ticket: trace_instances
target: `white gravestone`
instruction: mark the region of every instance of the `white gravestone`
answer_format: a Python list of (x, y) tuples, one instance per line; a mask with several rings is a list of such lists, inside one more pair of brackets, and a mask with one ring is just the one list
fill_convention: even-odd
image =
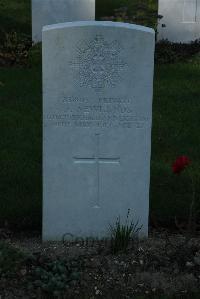
[(124, 219), (131, 208), (131, 216), (143, 226), (140, 232), (141, 236), (148, 236), (149, 190), (151, 138), (153, 69), (155, 35), (152, 29), (131, 24), (106, 22), (75, 22), (43, 27), (43, 126), (44, 130), (43, 141), (43, 186), (44, 190), (43, 207), (43, 240), (60, 240), (64, 234), (71, 234), (77, 237), (104, 237), (108, 232), (109, 224), (114, 224), (119, 216)]
[(188, 43), (195, 40), (200, 38), (200, 0), (159, 0), (159, 15), (163, 16), (163, 18), (159, 20), (158, 29), (158, 40), (166, 39), (172, 42), (177, 42)]
[(58, 23), (76, 21), (95, 20), (95, 0), (32, 0), (32, 40), (35, 42), (40, 42), (42, 39), (42, 27), (46, 25), (56, 24)]

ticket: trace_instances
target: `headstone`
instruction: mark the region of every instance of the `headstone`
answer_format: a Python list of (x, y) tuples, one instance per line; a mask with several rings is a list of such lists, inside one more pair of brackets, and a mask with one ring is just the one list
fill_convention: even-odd
[(164, 17), (159, 21), (158, 28), (158, 40), (166, 39), (172, 42), (177, 42), (188, 43), (195, 40), (200, 38), (200, 0), (159, 0), (159, 15)]
[(43, 124), (44, 128), (43, 143), (43, 182), (44, 186), (43, 211), (43, 240), (60, 240), (64, 234), (71, 234), (77, 237), (105, 237), (108, 232), (109, 225), (113, 225), (120, 215), (121, 220), (125, 219), (129, 208), (131, 217), (142, 226), (139, 236), (148, 236), (149, 190), (151, 138), (152, 103), (153, 66), (155, 37), (153, 29), (131, 24), (93, 21), (95, 22), (79, 22), (60, 24), (44, 27), (43, 32)]
[(58, 23), (76, 21), (95, 20), (95, 0), (32, 0), (32, 40), (35, 42), (40, 42), (42, 39), (42, 27), (46, 25), (56, 24)]

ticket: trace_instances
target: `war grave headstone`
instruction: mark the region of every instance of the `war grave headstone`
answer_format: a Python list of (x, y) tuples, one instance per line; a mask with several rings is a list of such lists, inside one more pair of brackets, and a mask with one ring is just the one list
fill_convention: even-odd
[(200, 0), (159, 0), (159, 9), (158, 14), (164, 17), (159, 21), (158, 28), (158, 40), (166, 39), (172, 42), (177, 42), (188, 43), (195, 40), (200, 38)]
[(78, 21), (91, 20), (95, 20), (95, 0), (32, 0), (32, 40), (35, 42), (40, 42), (42, 39), (42, 26), (65, 22)]
[(64, 234), (71, 234), (77, 237), (95, 237), (99, 238), (107, 236), (109, 224), (114, 224), (119, 216), (125, 220), (129, 208), (131, 217), (141, 225), (140, 236), (148, 236), (149, 192), (151, 140), (152, 105), (154, 55), (155, 34), (153, 29), (132, 24), (90, 21), (65, 23), (44, 27), (43, 32), (43, 240), (60, 240)]

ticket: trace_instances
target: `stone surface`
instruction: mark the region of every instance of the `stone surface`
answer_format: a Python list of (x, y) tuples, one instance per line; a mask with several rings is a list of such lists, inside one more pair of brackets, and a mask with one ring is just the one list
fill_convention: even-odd
[(170, 41), (175, 42), (189, 43), (190, 42), (200, 38), (200, 0), (159, 0), (159, 15), (162, 15), (164, 17), (159, 21), (158, 28), (158, 40), (167, 39)]
[(72, 234), (77, 237), (105, 237), (109, 231), (109, 224), (114, 224), (119, 216), (124, 220), (130, 208), (130, 217), (144, 226), (140, 232), (141, 236), (148, 236), (149, 190), (151, 138), (152, 103), (153, 66), (155, 36), (153, 29), (129, 24), (106, 22), (75, 22), (43, 27), (43, 123), (44, 128), (43, 143), (43, 182), (44, 186), (43, 211), (43, 240), (60, 240), (64, 234)]
[(76, 21), (95, 20), (95, 0), (32, 0), (32, 40), (35, 42), (40, 42), (42, 39), (42, 27), (46, 25), (56, 24), (58, 23)]

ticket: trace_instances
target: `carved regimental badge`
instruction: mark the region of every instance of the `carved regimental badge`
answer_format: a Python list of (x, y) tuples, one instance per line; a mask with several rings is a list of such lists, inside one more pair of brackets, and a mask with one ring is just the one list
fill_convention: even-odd
[(70, 63), (70, 64), (74, 71), (74, 78), (76, 82), (81, 87), (85, 87), (92, 88), (96, 90), (100, 90), (106, 87), (115, 87), (122, 79), (121, 75), (127, 64), (121, 60), (120, 55), (122, 50), (120, 45), (117, 40), (110, 42), (106, 41), (101, 35), (97, 35), (92, 41), (87, 42), (83, 41), (76, 46), (76, 50), (77, 54), (74, 61)]

